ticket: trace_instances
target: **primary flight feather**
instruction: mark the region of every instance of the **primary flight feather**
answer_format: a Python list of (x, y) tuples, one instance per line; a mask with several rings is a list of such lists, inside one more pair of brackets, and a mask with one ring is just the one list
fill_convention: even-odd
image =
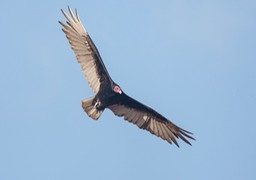
[(71, 9), (68, 7), (70, 15), (68, 15), (65, 11), (61, 10), (67, 21), (66, 23), (58, 22), (63, 26), (63, 30), (72, 48), (88, 82), (95, 94), (93, 97), (82, 101), (82, 106), (84, 110), (92, 119), (97, 120), (101, 115), (105, 108), (109, 108), (115, 115), (124, 117), (124, 119), (138, 126), (139, 128), (144, 129), (170, 143), (170, 144), (174, 143), (179, 147), (177, 140), (179, 138), (191, 145), (187, 138), (195, 140), (192, 136), (192, 133), (181, 128), (174, 124), (166, 118), (151, 108), (137, 101), (125, 94), (121, 88), (111, 78), (107, 70), (95, 45), (81, 22), (77, 12), (73, 13)]

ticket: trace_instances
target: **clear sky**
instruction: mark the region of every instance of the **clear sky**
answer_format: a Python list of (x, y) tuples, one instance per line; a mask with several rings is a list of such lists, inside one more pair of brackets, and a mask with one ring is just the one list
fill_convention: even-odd
[[(0, 70), (0, 180), (60, 180), (81, 179), (93, 180), (170, 179), (181, 180), (185, 179), (206, 180), (228, 179), (237, 180), (256, 180), (256, 152), (256, 24), (256, 0), (239, 1), (235, 0), (194, 1), (172, 0), (155, 1), (151, 0), (119, 0), (49, 1), (10, 1), (1, 1), (0, 22), (1, 51)], [(148, 105), (170, 119), (176, 124), (194, 133), (195, 140), (190, 146), (180, 141), (180, 149), (166, 142), (113, 115), (114, 114), (107, 109), (98, 121), (91, 120), (81, 109), (81, 101), (94, 95), (89, 87), (60, 26), (58, 20), (64, 21), (60, 8), (67, 10), (68, 4), (73, 8), (77, 8), (81, 19), (98, 48), (111, 76), (127, 94)]]

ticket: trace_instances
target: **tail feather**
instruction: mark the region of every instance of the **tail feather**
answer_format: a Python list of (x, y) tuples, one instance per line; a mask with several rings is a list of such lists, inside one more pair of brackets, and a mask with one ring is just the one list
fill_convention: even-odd
[(99, 120), (98, 119), (101, 115), (103, 111), (104, 110), (99, 110), (94, 106), (92, 102), (93, 102), (94, 97), (92, 97), (88, 99), (82, 101), (82, 106), (84, 110), (88, 115), (90, 117), (95, 120)]

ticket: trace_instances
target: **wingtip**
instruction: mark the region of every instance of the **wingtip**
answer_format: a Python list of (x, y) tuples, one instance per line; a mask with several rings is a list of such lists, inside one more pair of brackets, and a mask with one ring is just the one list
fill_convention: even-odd
[(71, 9), (69, 5), (68, 4), (68, 9), (70, 12)]
[(180, 148), (179, 144), (177, 143), (174, 144), (179, 148)]
[(180, 147), (177, 141), (175, 140), (170, 139), (166, 141), (170, 142), (168, 143), (172, 145), (172, 141), (179, 149)]
[(68, 5), (68, 10), (70, 14), (74, 14), (73, 13), (70, 7)]
[(63, 14), (65, 14), (64, 10), (62, 9), (60, 9)]
[[(59, 21), (57, 22), (65, 28), (65, 24), (63, 22)], [(63, 29), (62, 28), (62, 30), (63, 30)]]

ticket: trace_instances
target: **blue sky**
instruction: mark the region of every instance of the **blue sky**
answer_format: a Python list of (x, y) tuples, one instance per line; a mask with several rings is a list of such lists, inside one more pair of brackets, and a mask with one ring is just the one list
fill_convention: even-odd
[[(2, 1), (0, 14), (1, 26), (0, 96), (1, 100), (0, 131), (0, 180), (15, 180), (92, 179), (101, 180), (110, 179), (114, 180), (147, 179), (192, 179), (203, 180), (230, 179), (237, 180), (244, 179), (251, 180), (255, 179), (256, 155), (255, 127), (256, 113), (256, 20), (256, 2), (248, 0), (244, 1), (167, 1), (138, 0), (122, 1), (46, 1)], [(67, 10), (67, 5), (78, 9), (80, 17), (98, 48), (111, 76), (127, 94), (152, 107), (181, 127), (193, 132), (196, 139), (192, 147), (180, 141), (180, 148), (159, 139), (116, 116), (107, 109), (98, 121), (93, 121), (82, 110), (81, 101), (93, 95), (57, 20), (65, 21), (60, 8)]]

